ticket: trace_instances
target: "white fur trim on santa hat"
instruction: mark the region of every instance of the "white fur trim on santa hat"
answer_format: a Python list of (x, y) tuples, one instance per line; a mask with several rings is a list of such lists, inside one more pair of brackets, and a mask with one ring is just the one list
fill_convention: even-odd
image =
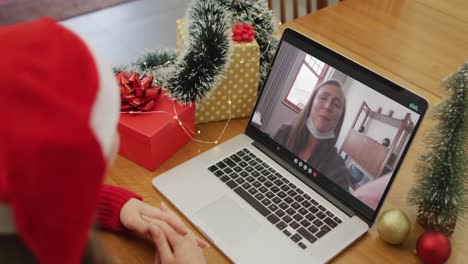
[(81, 38), (83, 42), (87, 45), (91, 53), (94, 58), (98, 73), (99, 82), (99, 86), (93, 108), (90, 122), (91, 128), (96, 136), (101, 146), (103, 154), (109, 162), (113, 157), (115, 150), (118, 146), (118, 139), (117, 126), (120, 114), (120, 94), (118, 84), (115, 76), (110, 65), (96, 49), (81, 37), (80, 33), (71, 28), (67, 25), (62, 23), (63, 26), (72, 31)]
[(99, 76), (99, 87), (97, 92), (96, 99), (93, 106), (91, 118), (91, 127), (101, 145), (103, 153), (107, 160), (112, 159), (114, 154), (114, 150), (117, 146), (112, 146), (118, 142), (117, 128), (120, 112), (120, 96), (118, 84), (109, 64), (105, 62), (102, 56), (91, 47), (90, 50), (95, 60)]

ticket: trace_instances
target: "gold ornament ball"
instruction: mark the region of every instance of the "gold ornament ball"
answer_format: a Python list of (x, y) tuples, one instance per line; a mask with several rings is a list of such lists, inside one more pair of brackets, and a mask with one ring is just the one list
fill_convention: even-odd
[(381, 239), (386, 242), (390, 244), (396, 245), (400, 244), (406, 240), (410, 232), (410, 222), (406, 214), (399, 209), (390, 209), (384, 212), (383, 212), (377, 223), (377, 230)]

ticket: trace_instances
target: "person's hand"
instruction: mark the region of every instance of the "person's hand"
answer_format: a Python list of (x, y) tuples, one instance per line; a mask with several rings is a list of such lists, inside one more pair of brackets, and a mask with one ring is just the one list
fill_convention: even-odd
[(151, 237), (156, 245), (158, 253), (155, 258), (155, 263), (168, 264), (205, 264), (206, 260), (202, 250), (197, 245), (196, 237), (191, 234), (182, 235), (174, 230), (172, 227), (165, 222), (158, 220), (152, 221), (149, 229)]
[[(186, 226), (180, 218), (163, 203), (161, 203), (161, 208), (154, 207), (135, 198), (131, 198), (123, 206), (120, 213), (120, 220), (123, 226), (129, 230), (136, 232), (142, 235), (148, 235), (150, 230), (149, 231), (150, 223), (154, 220), (160, 220), (167, 223), (169, 225), (180, 235), (193, 234), (190, 229)], [(197, 238), (198, 245), (203, 248), (207, 246), (206, 242), (199, 238)]]

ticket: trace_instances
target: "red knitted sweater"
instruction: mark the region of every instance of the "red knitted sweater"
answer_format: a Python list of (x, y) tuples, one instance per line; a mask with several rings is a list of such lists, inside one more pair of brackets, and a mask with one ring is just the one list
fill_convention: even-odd
[(97, 222), (98, 226), (109, 230), (123, 232), (125, 228), (120, 221), (120, 212), (123, 206), (129, 199), (134, 198), (142, 200), (142, 197), (138, 195), (119, 187), (104, 184), (101, 189), (99, 196), (96, 217)]

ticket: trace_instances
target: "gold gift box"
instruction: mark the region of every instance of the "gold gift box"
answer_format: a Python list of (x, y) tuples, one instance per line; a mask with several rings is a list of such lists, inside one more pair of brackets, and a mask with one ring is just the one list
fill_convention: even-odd
[[(250, 116), (256, 101), (257, 95), (259, 76), (259, 62), (260, 50), (256, 41), (249, 42), (233, 42), (233, 51), (231, 55), (231, 64), (226, 70), (222, 79), (215, 88), (213, 87), (208, 96), (201, 102), (197, 104), (195, 116), (195, 123), (204, 123), (214, 121), (225, 120), (229, 118), (229, 112), (231, 112), (231, 118), (238, 118)], [(180, 18), (176, 23), (177, 38), (176, 43), (177, 56), (184, 52), (188, 45), (188, 35), (185, 20)], [(229, 101), (231, 101), (231, 105), (229, 107)]]

